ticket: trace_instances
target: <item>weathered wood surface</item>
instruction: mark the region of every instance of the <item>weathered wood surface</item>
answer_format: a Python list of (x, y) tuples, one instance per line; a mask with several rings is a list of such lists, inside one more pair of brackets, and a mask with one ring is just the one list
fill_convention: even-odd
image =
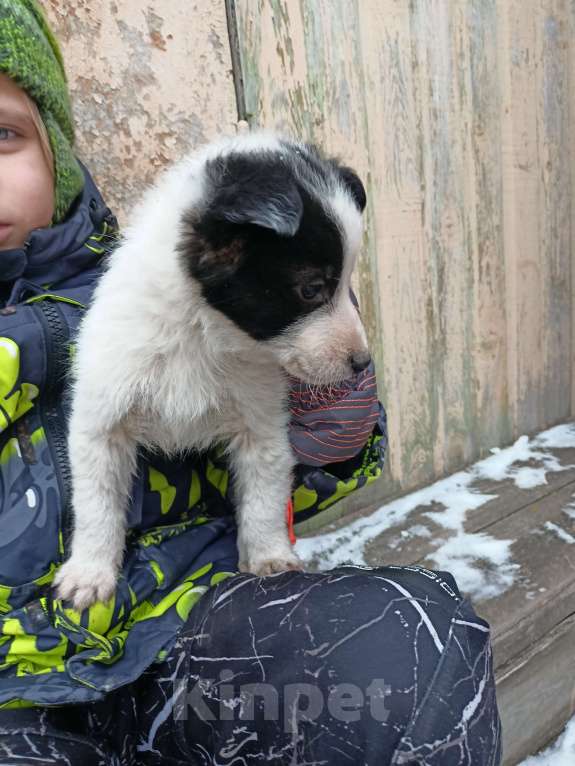
[(559, 624), (540, 641), (532, 645), (505, 668), (497, 673), (497, 694), (503, 730), (503, 753), (502, 766), (517, 766), (528, 756), (539, 751), (556, 739), (575, 710), (573, 683), (575, 676), (575, 614)]
[(390, 434), (389, 462), (384, 479), (367, 489), (360, 501), (366, 504), (424, 485), (480, 458), (494, 445), (502, 446), (567, 418), (574, 412), (573, 337), (574, 248), (572, 235), (574, 147), (568, 136), (573, 133), (575, 9), (565, 0), (303, 0), (237, 0), (233, 3), (238, 32), (238, 60), (244, 84), (246, 116), (251, 124), (277, 127), (317, 141), (355, 166), (366, 181), (369, 197), (365, 244), (357, 275), (357, 286), (377, 366), (381, 399), (388, 409)]

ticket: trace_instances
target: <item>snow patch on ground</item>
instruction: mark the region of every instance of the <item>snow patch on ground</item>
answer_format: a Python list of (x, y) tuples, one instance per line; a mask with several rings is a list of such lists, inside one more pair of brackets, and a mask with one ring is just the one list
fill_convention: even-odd
[(571, 718), (566, 727), (554, 744), (540, 754), (529, 757), (518, 766), (573, 766), (575, 763), (575, 718)]
[[(467, 511), (481, 507), (498, 495), (484, 494), (472, 488), (472, 484), (480, 479), (499, 481), (512, 478), (518, 488), (529, 489), (547, 483), (546, 473), (564, 471), (575, 466), (562, 464), (550, 449), (575, 447), (575, 423), (556, 426), (530, 439), (524, 435), (508, 448), (491, 448), (491, 455), (463, 471), (458, 472), (427, 487), (386, 504), (366, 518), (357, 519), (343, 529), (297, 540), (296, 552), (308, 564), (322, 571), (344, 564), (366, 565), (365, 550), (368, 543), (386, 530), (406, 522), (410, 513), (420, 506), (434, 506), (434, 510), (422, 513), (445, 530), (445, 538), (436, 540), (437, 547), (428, 557), (438, 569), (448, 570), (455, 578), (462, 591), (476, 599), (492, 598), (510, 588), (520, 567), (511, 560), (510, 547), (515, 540), (499, 540), (485, 533), (470, 533), (463, 531)], [(392, 543), (392, 548), (409, 538), (438, 536), (423, 524), (419, 523), (403, 531)], [(547, 533), (557, 534), (567, 543), (575, 542), (575, 537), (558, 525), (547, 522)], [(568, 519), (575, 519), (575, 501), (563, 509)], [(531, 465), (518, 465), (529, 461)]]

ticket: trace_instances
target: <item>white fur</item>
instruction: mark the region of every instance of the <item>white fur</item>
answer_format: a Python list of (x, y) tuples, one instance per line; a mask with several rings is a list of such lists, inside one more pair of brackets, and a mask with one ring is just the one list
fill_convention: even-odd
[(288, 538), (284, 511), (290, 494), (294, 459), (288, 438), (287, 383), (283, 368), (306, 379), (326, 378), (326, 383), (349, 375), (348, 354), (366, 347), (365, 333), (349, 297), (349, 281), (360, 236), (360, 216), (343, 190), (331, 202), (333, 215), (347, 232), (344, 276), (333, 309), (318, 312), (280, 339), (266, 343), (255, 341), (203, 299), (199, 285), (184, 271), (176, 251), (182, 212), (203, 198), (202, 169), (206, 160), (232, 148), (247, 152), (264, 147), (277, 148), (277, 138), (273, 134), (254, 133), (221, 140), (205, 147), (166, 172), (135, 209), (120, 247), (112, 254), (109, 266), (97, 285), (91, 305), (80, 328), (74, 364), (73, 406), (69, 427), (69, 441), (75, 522), (70, 559), (58, 570), (55, 581), (60, 598), (71, 598), (78, 609), (112, 596), (124, 553), (126, 512), (138, 444), (173, 455), (192, 448), (204, 451), (216, 442), (226, 442), (238, 513), (238, 541), (241, 570), (262, 574), (301, 566)]

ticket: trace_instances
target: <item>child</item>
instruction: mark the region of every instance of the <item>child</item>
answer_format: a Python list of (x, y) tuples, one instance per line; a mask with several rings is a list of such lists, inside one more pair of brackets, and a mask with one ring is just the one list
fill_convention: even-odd
[[(78, 613), (54, 597), (50, 584), (67, 551), (72, 523), (65, 423), (69, 403), (64, 385), (75, 332), (116, 235), (116, 223), (87, 172), (74, 155), (70, 103), (59, 49), (35, 0), (0, 0), (0, 381), (3, 387), (0, 414), (0, 759), (3, 764), (244, 763), (250, 761), (346, 763), (442, 763), (452, 748), (464, 763), (498, 765), (500, 757), (500, 724), (495, 698), (488, 627), (460, 595), (452, 576), (415, 567), (343, 568), (325, 573), (288, 572), (266, 578), (238, 574), (234, 524), (227, 469), (219, 451), (177, 462), (142, 453), (132, 492), (127, 549), (120, 583), (112, 601)], [(319, 405), (302, 384), (293, 383), (291, 443), (299, 459), (293, 491), (296, 518), (305, 519), (381, 474), (386, 444), (386, 414), (377, 399), (373, 366)]]

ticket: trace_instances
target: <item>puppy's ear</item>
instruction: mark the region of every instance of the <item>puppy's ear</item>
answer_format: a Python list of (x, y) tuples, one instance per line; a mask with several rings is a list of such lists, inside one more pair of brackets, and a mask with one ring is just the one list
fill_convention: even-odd
[(350, 192), (360, 211), (363, 212), (366, 206), (367, 198), (365, 189), (361, 180), (352, 168), (345, 166), (340, 166), (338, 169), (340, 176), (341, 176), (346, 187)]
[(234, 224), (249, 224), (273, 231), (282, 237), (291, 237), (298, 231), (303, 213), (303, 202), (295, 183), (285, 167), (256, 156), (244, 155), (232, 155), (214, 160), (207, 169), (212, 184), (213, 194), (208, 213), (209, 218)]

